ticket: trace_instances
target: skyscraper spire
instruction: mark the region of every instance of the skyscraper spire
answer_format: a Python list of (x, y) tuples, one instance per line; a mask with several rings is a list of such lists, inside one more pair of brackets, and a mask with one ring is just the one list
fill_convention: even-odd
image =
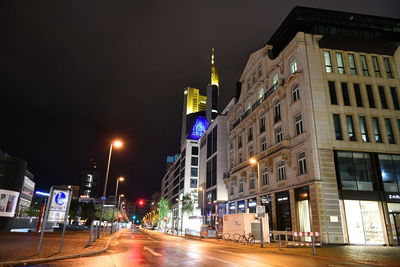
[(212, 48), (211, 63), (211, 85), (217, 85), (215, 86), (219, 87), (219, 79), (217, 67), (215, 66), (214, 57), (214, 48)]

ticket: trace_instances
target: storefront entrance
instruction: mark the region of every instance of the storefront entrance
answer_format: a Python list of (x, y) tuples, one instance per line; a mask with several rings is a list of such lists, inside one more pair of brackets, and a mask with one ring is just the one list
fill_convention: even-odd
[(394, 213), (389, 213), (390, 222), (393, 235), (394, 245), (399, 246), (400, 244), (400, 213), (396, 212)]
[(379, 208), (379, 203), (376, 201), (368, 201), (348, 200), (344, 200), (345, 214), (346, 214), (347, 230), (350, 244), (367, 244), (380, 245), (385, 244), (384, 237), (383, 226), (383, 222)]

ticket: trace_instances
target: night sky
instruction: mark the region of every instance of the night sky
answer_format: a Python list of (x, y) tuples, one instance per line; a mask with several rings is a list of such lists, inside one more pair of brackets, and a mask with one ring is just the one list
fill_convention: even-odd
[(149, 198), (153, 192), (159, 191), (162, 178), (165, 172), (166, 157), (179, 151), (183, 87), (205, 88), (210, 78), (210, 51), (214, 46), (220, 78), (220, 111), (234, 95), (235, 86), (250, 54), (265, 45), (273, 33), (293, 7), (297, 5), (400, 18), (400, 4), (399, 0), (317, 1), (239, 1), (229, 0), (199, 1), (134, 0), (124, 1), (12, 1), (0, 1), (0, 150), (27, 161), (29, 170), (34, 174), (38, 189), (48, 191), (51, 185), (68, 184), (80, 185), (90, 158), (95, 158), (102, 181), (104, 178), (110, 141), (117, 136), (126, 142), (124, 148), (114, 152), (110, 171), (109, 196), (113, 192), (117, 176), (124, 175), (128, 181), (120, 187), (120, 193), (126, 193), (130, 201), (142, 197)]

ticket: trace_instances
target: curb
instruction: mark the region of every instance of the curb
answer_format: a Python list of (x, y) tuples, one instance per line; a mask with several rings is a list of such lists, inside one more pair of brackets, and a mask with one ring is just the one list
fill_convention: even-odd
[(109, 249), (110, 243), (114, 238), (119, 237), (122, 232), (123, 229), (122, 229), (116, 233), (110, 238), (107, 241), (105, 247), (96, 251), (89, 252), (87, 253), (68, 255), (55, 257), (43, 258), (32, 259), (16, 261), (0, 262), (0, 266), (7, 266), (24, 265), (42, 263), (52, 261), (62, 260), (76, 258), (91, 256), (105, 252)]

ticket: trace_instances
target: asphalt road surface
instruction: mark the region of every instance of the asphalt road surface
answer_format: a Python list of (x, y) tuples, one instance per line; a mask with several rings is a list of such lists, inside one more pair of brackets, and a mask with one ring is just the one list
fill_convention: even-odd
[(223, 241), (217, 243), (213, 243), (167, 235), (152, 231), (139, 231), (133, 228), (132, 232), (124, 232), (116, 239), (112, 243), (108, 252), (96, 256), (50, 262), (33, 266), (53, 266), (68, 267), (72, 266), (83, 267), (107, 267), (116, 266), (121, 267), (130, 266), (177, 266), (181, 267), (192, 266), (210, 266), (214, 267), (221, 266), (250, 266), (254, 267), (263, 266), (279, 267), (290, 266), (302, 267), (323, 266), (335, 267), (344, 266), (368, 266), (310, 256), (300, 256), (288, 255), (263, 251), (249, 247), (241, 247), (228, 245)]

